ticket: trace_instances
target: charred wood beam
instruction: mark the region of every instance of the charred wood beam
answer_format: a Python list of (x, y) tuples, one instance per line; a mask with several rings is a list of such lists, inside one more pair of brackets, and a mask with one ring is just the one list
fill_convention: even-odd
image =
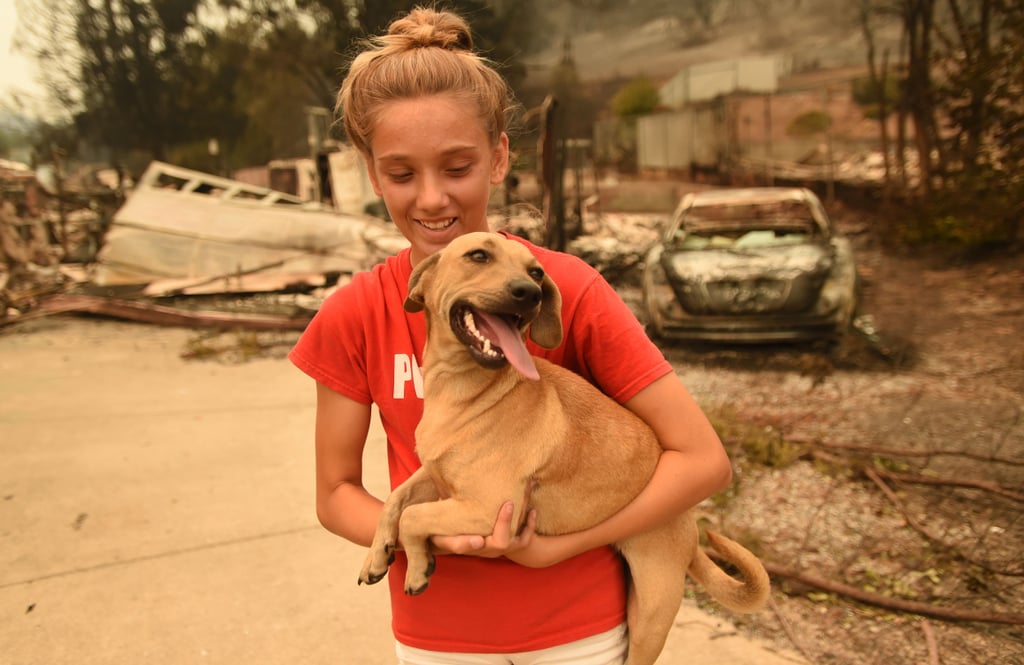
[(304, 330), (312, 318), (312, 313), (291, 317), (242, 313), (234, 313), (205, 310), (188, 310), (156, 304), (141, 300), (132, 300), (86, 295), (59, 294), (42, 300), (30, 313), (5, 323), (13, 323), (61, 313), (84, 313), (144, 323), (192, 328), (238, 329), (272, 331)]

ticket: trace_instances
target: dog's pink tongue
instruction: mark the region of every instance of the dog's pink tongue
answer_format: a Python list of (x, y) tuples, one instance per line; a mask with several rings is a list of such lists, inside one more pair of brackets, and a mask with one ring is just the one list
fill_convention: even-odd
[(494, 336), (488, 335), (501, 349), (511, 365), (525, 377), (534, 380), (539, 380), (539, 373), (523, 341), (522, 336), (519, 331), (502, 318), (480, 311), (474, 313), (481, 318), (487, 329), (485, 333), (492, 332)]

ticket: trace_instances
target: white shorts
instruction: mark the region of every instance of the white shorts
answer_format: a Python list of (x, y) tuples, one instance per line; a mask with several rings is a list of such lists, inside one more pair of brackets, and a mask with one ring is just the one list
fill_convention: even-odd
[(427, 651), (396, 643), (396, 649), (399, 665), (621, 665), (625, 663), (628, 647), (627, 625), (622, 624), (612, 630), (562, 645), (540, 650), (508, 654), (454, 653)]

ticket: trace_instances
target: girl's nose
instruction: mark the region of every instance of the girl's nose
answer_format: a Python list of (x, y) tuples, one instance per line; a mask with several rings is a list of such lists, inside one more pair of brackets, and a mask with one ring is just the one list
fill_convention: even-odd
[(437, 210), (446, 206), (448, 202), (448, 197), (441, 179), (437, 177), (427, 176), (420, 179), (420, 186), (417, 193), (417, 203), (420, 208), (426, 210)]

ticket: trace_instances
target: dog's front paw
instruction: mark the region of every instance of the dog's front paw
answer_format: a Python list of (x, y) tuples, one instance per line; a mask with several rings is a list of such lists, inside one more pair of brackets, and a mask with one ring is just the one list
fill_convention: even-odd
[(390, 565), (394, 562), (395, 556), (395, 545), (391, 543), (386, 543), (381, 547), (372, 547), (368, 553), (358, 579), (358, 584), (375, 584), (385, 577), (388, 571)]
[(429, 579), (436, 567), (436, 561), (433, 554), (428, 554), (424, 564), (420, 565), (415, 565), (411, 558), (410, 561), (405, 583), (405, 593), (412, 596), (418, 595), (424, 592), (429, 585)]

